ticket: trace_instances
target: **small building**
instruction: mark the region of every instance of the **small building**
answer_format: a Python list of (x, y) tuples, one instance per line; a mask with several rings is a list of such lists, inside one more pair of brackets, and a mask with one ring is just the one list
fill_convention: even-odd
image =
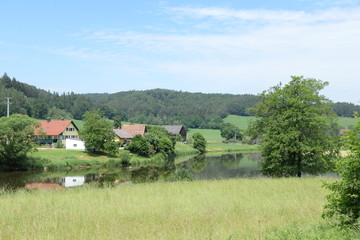
[(164, 127), (170, 134), (174, 136), (181, 135), (181, 137), (183, 138), (183, 142), (184, 140), (185, 142), (187, 135), (186, 131), (183, 125), (164, 125), (161, 127)]
[(71, 187), (81, 186), (84, 185), (85, 181), (85, 176), (74, 176), (70, 177), (62, 177), (59, 182), (60, 185), (66, 188)]
[(39, 121), (39, 122), (41, 126), (39, 128), (35, 129), (35, 143), (46, 144), (54, 144), (58, 142), (59, 140), (63, 144), (65, 144), (65, 140), (68, 139), (79, 139), (79, 130), (78, 128), (72, 120), (53, 120), (47, 119), (49, 120)]
[(141, 136), (145, 136), (144, 135), (147, 131), (146, 125), (123, 125), (121, 129), (113, 129), (114, 132), (117, 138), (116, 141), (118, 141), (122, 142), (122, 145), (126, 144), (131, 142), (134, 136), (140, 134)]
[(85, 142), (79, 139), (71, 139), (67, 138), (66, 140), (65, 138), (65, 148), (71, 150), (83, 150), (87, 149), (85, 147)]

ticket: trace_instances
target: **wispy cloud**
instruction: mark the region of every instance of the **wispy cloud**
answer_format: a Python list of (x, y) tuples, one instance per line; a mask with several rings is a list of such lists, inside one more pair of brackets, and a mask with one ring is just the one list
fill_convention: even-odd
[[(304, 75), (330, 81), (334, 86), (333, 92), (340, 90), (345, 84), (357, 81), (360, 77), (360, 72), (357, 65), (360, 46), (360, 8), (334, 8), (310, 12), (282, 10), (241, 10), (221, 8), (182, 8), (167, 8), (172, 15), (185, 19), (180, 25), (185, 25), (187, 32), (162, 31), (157, 30), (151, 33), (129, 32), (117, 30), (101, 30), (79, 35), (80, 40), (93, 47), (81, 48), (72, 47), (53, 49), (49, 49), (54, 53), (88, 61), (106, 62), (101, 68), (114, 72), (123, 72), (125, 68), (136, 76), (150, 74), (167, 77), (173, 81), (182, 81), (182, 86), (189, 86), (192, 90), (214, 92), (222, 91), (235, 93), (242, 92), (256, 93), (287, 78), (291, 75)], [(205, 25), (210, 23), (215, 32), (192, 30), (200, 25)], [(230, 24), (230, 28), (221, 30), (224, 24)]]
[(223, 8), (183, 8), (168, 8), (168, 10), (173, 12), (178, 15), (183, 17), (198, 18), (205, 18), (209, 17), (221, 20), (226, 20), (233, 19), (246, 21), (259, 22), (270, 24), (274, 22), (289, 23), (293, 22), (298, 23), (321, 23), (329, 21), (341, 21), (360, 20), (360, 8), (348, 8), (344, 9), (335, 8), (324, 10), (320, 10), (313, 12), (282, 10), (268, 10), (264, 9), (242, 10), (238, 10)]

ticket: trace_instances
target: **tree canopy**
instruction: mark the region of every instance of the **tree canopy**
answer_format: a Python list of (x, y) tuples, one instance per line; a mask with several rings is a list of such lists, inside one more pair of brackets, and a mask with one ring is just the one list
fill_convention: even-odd
[(197, 132), (192, 135), (193, 141), (193, 148), (197, 150), (202, 154), (206, 152), (206, 148), (207, 142), (203, 135), (200, 133)]
[(93, 149), (94, 151), (98, 151), (106, 153), (112, 155), (116, 154), (118, 150), (119, 144), (115, 143), (115, 135), (111, 121), (101, 115), (100, 111), (96, 110), (85, 113), (84, 118), (84, 126), (80, 134), (81, 138), (85, 141), (85, 147), (88, 149)]
[(7, 169), (20, 169), (25, 167), (27, 157), (27, 153), (32, 150), (33, 146), (34, 136), (34, 129), (39, 126), (38, 122), (34, 120), (27, 116), (18, 114), (15, 114), (8, 117), (4, 117), (0, 118), (0, 168)]
[(220, 126), (220, 128), (221, 136), (227, 140), (233, 139), (236, 140), (242, 140), (243, 135), (240, 129), (234, 125), (230, 123), (225, 123)]
[(296, 176), (301, 177), (303, 173), (314, 174), (325, 172), (331, 165), (330, 161), (337, 152), (337, 142), (336, 137), (337, 131), (334, 127), (335, 114), (332, 110), (332, 102), (319, 93), (328, 83), (316, 79), (293, 76), (290, 82), (285, 85), (280, 84), (265, 91), (260, 96), (261, 100), (252, 110), (258, 118), (251, 124), (249, 132), (253, 137), (261, 138), (263, 160), (262, 161), (261, 169), (264, 174), (270, 176)]

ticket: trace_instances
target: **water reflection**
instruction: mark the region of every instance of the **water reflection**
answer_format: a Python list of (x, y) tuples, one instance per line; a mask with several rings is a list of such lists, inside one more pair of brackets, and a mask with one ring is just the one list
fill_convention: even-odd
[(129, 183), (140, 183), (160, 181), (176, 181), (210, 179), (223, 179), (228, 178), (251, 177), (259, 176), (258, 165), (260, 154), (256, 153), (232, 153), (219, 156), (212, 156), (198, 155), (178, 164), (174, 163), (174, 159), (170, 159), (163, 163), (152, 166), (134, 166), (130, 168), (118, 168), (96, 169), (74, 171), (48, 172), (20, 172), (0, 173), (0, 188), (5, 186), (7, 188), (14, 189), (27, 187), (28, 189), (37, 188), (43, 188), (48, 189), (60, 187), (61, 188), (67, 188), (76, 187), (88, 184), (94, 185), (100, 187), (116, 186)]
[(219, 156), (209, 156), (205, 157), (200, 155), (192, 158), (187, 161), (180, 164), (180, 166), (190, 170), (194, 175), (194, 179), (198, 180), (205, 179), (221, 179), (247, 177), (255, 177), (260, 176), (259, 168), (259, 164), (260, 154), (256, 153), (232, 153), (230, 154), (226, 154)]

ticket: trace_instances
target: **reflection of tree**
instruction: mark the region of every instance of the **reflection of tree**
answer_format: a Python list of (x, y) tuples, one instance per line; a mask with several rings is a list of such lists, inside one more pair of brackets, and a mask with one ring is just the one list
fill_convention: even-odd
[(201, 155), (198, 155), (192, 158), (192, 171), (197, 172), (195, 173), (199, 173), (203, 171), (207, 164), (207, 162), (206, 158), (204, 154), (199, 154)]
[(138, 169), (131, 171), (131, 178), (132, 182), (137, 183), (150, 182), (157, 181), (161, 179), (167, 180), (172, 178), (175, 172), (175, 166), (173, 157), (168, 159), (163, 163), (157, 166), (152, 166), (142, 167)]
[(221, 156), (221, 164), (228, 169), (236, 169), (240, 167), (241, 159), (243, 159), (243, 154), (239, 153), (237, 154), (226, 154)]

